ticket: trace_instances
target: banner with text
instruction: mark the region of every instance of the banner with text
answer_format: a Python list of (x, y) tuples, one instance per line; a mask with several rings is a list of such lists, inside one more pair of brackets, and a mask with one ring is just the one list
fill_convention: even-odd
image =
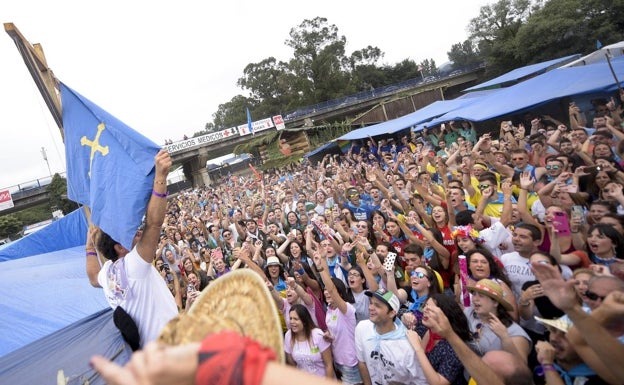
[(277, 115), (272, 117), (273, 121), (277, 130), (281, 130), (285, 129), (285, 124), (283, 120), (282, 115)]
[(0, 211), (14, 207), (14, 204), (10, 191), (7, 189), (3, 190), (0, 190)]
[[(269, 118), (268, 118), (252, 122), (252, 125), (254, 133), (268, 129), (274, 127), (273, 121)], [(241, 136), (248, 135), (250, 134), (247, 124), (237, 126), (239, 132)]]
[(230, 137), (238, 134), (238, 131), (236, 127), (232, 127), (225, 130), (220, 131), (207, 134), (202, 136), (191, 138), (173, 143), (169, 145), (163, 146), (170, 154), (173, 154), (180, 151), (185, 150), (208, 143), (215, 142), (215, 141)]

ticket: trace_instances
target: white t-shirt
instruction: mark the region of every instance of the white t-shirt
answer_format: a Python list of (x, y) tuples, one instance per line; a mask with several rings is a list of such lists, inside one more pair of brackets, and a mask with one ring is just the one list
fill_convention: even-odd
[(491, 227), (483, 229), (479, 232), (480, 236), (484, 239), (484, 246), (495, 256), (500, 258), (503, 253), (499, 246), (503, 243), (507, 244), (511, 242), (511, 232), (506, 228), (501, 223), (498, 218), (491, 218)]
[(369, 320), (358, 322), (355, 332), (356, 349), (358, 361), (365, 363), (373, 384), (380, 384), (399, 383), (409, 385), (422, 385), (427, 384), (426, 378), (411, 346), (405, 335), (399, 339), (384, 339), (378, 340), (375, 330), (375, 325)]
[(356, 310), (356, 319), (358, 323), (364, 320), (369, 320), (369, 313), (370, 297), (365, 295), (365, 289), (359, 293), (353, 292), (352, 293), (355, 299), (355, 302), (354, 306)]
[(511, 288), (517, 301), (519, 300), (522, 292), (522, 286), (525, 282), (535, 280), (535, 277), (530, 269), (529, 263), (529, 259), (521, 256), (518, 252), (514, 251), (514, 252), (503, 254), (500, 259), (512, 284)]
[(141, 348), (149, 342), (156, 340), (164, 326), (173, 318), (179, 314), (174, 299), (165, 282), (152, 264), (148, 263), (140, 257), (135, 247), (125, 256), (114, 262), (106, 261), (98, 275), (98, 282), (103, 289), (106, 299), (113, 309), (120, 305), (130, 315), (137, 325), (139, 331)]
[[(514, 251), (515, 252), (508, 253), (501, 256), (500, 259), (504, 266), (506, 272), (512, 284), (511, 288), (517, 301), (519, 302), (522, 291), (522, 286), (525, 282), (537, 280), (532, 272), (529, 265), (529, 259), (522, 257), (519, 253)], [(566, 280), (572, 277), (572, 271), (567, 265), (560, 265), (562, 277)]]

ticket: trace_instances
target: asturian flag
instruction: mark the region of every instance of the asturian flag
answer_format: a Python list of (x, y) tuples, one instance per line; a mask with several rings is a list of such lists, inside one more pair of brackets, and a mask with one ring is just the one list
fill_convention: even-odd
[(68, 198), (91, 208), (91, 221), (125, 247), (130, 249), (133, 238), (146, 210), (153, 184), (154, 174), (154, 157), (161, 148), (83, 96), (61, 83), (61, 93), (67, 168)]

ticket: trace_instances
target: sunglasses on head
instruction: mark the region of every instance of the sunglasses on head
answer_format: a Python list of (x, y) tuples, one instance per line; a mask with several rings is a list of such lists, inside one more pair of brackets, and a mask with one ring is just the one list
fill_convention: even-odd
[(604, 300), (606, 296), (600, 296), (595, 293), (588, 290), (585, 292), (585, 296), (589, 299), (593, 301), (595, 301), (599, 300), (604, 301)]
[(424, 273), (419, 271), (412, 271), (410, 275), (413, 277), (416, 277), (420, 279), (427, 277), (428, 276)]

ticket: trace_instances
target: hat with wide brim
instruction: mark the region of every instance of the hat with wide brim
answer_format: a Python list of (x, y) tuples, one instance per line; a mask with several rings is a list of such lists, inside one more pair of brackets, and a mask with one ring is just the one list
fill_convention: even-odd
[(500, 284), (493, 280), (489, 279), (482, 279), (472, 286), (468, 286), (467, 289), (470, 291), (478, 292), (492, 299), (502, 305), (505, 310), (509, 311), (513, 311), (513, 307), (508, 301), (504, 299), (504, 292)]
[(556, 319), (547, 319), (535, 316), (534, 317), (537, 321), (549, 326), (553, 327), (565, 333), (572, 327), (572, 323), (568, 316), (566, 315)]
[(164, 327), (159, 337), (159, 341), (172, 345), (179, 345), (194, 342), (200, 342), (209, 334), (224, 331), (233, 331), (248, 337), (273, 350), (281, 363), (285, 363), (283, 343), (283, 335), (280, 321), (274, 301), (264, 281), (256, 272), (246, 269), (238, 269), (222, 276), (215, 280), (206, 288), (202, 292), (192, 305), (188, 312), (177, 316)]

